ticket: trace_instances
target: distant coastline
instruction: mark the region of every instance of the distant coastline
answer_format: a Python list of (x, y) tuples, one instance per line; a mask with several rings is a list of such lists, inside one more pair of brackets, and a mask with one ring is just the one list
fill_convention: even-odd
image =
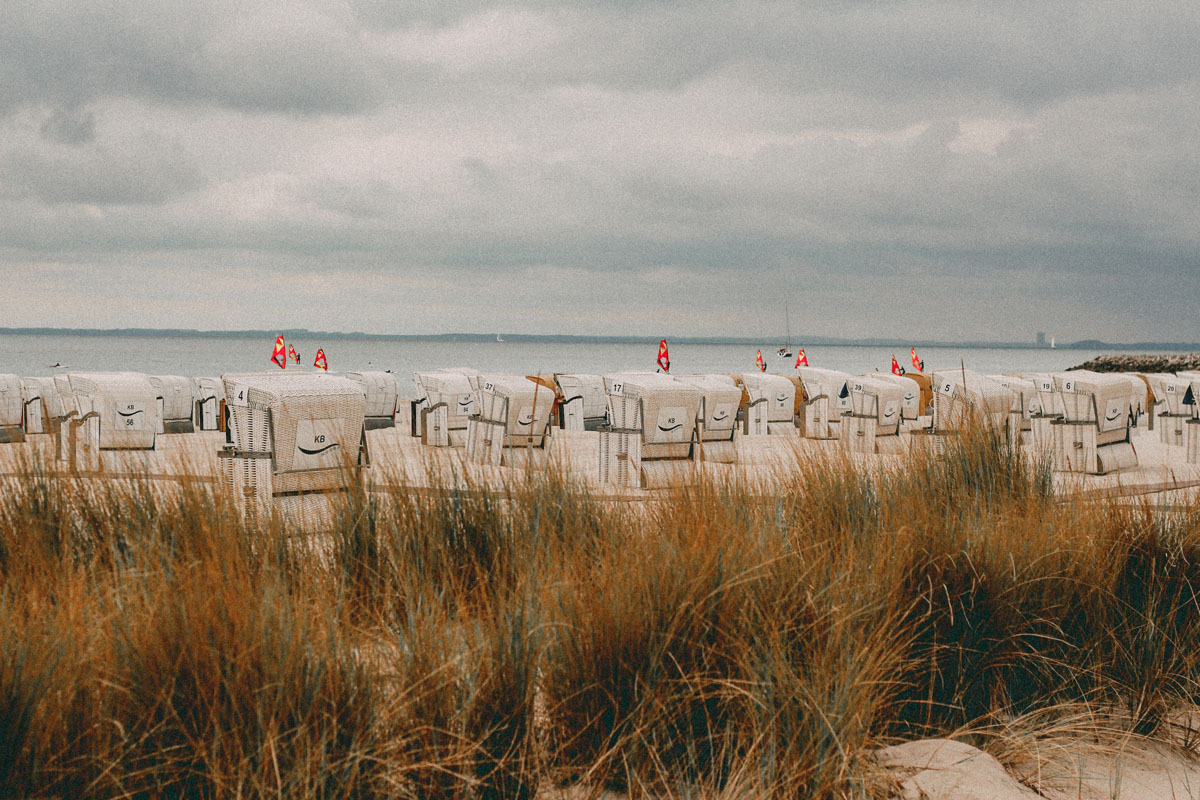
[[(480, 333), (410, 334), (372, 334), (360, 332), (336, 332), (301, 329), (237, 330), (214, 330), (151, 328), (123, 328), (119, 329), (38, 327), (24, 328), (0, 327), (0, 335), (136, 336), (140, 337), (171, 336), (202, 338), (264, 338), (277, 336), (339, 340), (477, 342), (494, 342), (498, 332)], [(806, 337), (791, 335), (792, 340), (803, 341), (806, 346), (938, 347), (1004, 349), (1052, 349), (1032, 342), (918, 340), (914, 339)], [(547, 343), (634, 344), (657, 340), (660, 336), (537, 334), (501, 333), (504, 343)], [(1095, 340), (1082, 340), (1078, 342), (1057, 344), (1056, 350), (1155, 350), (1178, 351), (1200, 350), (1200, 343), (1156, 342), (1113, 343)], [(783, 340), (784, 336), (768, 337), (667, 336), (670, 342), (680, 344), (719, 344), (752, 345)]]

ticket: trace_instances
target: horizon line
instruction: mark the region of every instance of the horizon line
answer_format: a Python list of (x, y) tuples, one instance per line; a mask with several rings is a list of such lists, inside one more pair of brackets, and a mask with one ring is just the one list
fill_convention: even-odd
[[(421, 341), (457, 340), (482, 341), (511, 337), (502, 343), (523, 341), (605, 343), (623, 343), (654, 342), (660, 339), (685, 344), (761, 344), (774, 340), (767, 338), (736, 336), (650, 336), (623, 334), (537, 334), (510, 332), (450, 332), (446, 333), (384, 334), (355, 331), (317, 331), (301, 328), (211, 330), (190, 328), (75, 328), (40, 326), (36, 327), (0, 327), (0, 335), (30, 335), (141, 336), (165, 335), (207, 337), (226, 336), (240, 338), (283, 335), (368, 340)], [(1109, 342), (1092, 339), (1084, 339), (1052, 346), (1034, 341), (990, 340), (961, 340), (957, 341), (874, 337), (852, 338), (820, 336), (794, 337), (814, 346), (900, 346), (1026, 349), (1123, 349), (1145, 347), (1179, 350), (1200, 349), (1200, 342)]]

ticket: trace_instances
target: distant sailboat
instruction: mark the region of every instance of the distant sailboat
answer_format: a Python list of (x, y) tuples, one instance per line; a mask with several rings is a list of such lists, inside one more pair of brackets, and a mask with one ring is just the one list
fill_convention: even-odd
[(1055, 349), (1056, 345), (1055, 344), (1055, 338), (1053, 337), (1052, 336), (1050, 345), (1051, 349)]
[(502, 338), (500, 333), (497, 333), (496, 340), (497, 342), (501, 342), (505, 341)]
[(788, 312), (788, 306), (785, 301), (785, 318), (787, 338), (785, 347), (780, 347), (778, 351), (778, 356), (782, 358), (790, 358), (792, 355), (790, 341), (790, 316)]

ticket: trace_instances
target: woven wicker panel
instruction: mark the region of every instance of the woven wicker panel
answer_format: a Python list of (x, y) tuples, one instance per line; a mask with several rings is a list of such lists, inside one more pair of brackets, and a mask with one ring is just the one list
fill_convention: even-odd
[(1170, 445), (1181, 446), (1186, 445), (1186, 433), (1188, 418), (1183, 416), (1160, 414), (1155, 422), (1159, 432), (1160, 442)]
[(762, 390), (757, 387), (745, 387), (749, 398), (744, 414), (744, 433), (748, 436), (765, 436), (769, 434), (768, 424), (769, 416), (769, 401), (763, 394)]
[(288, 472), (275, 472), (274, 477), (274, 494), (298, 492), (316, 492), (344, 488), (355, 484), (358, 479), (357, 467)]
[(841, 424), (843, 429), (843, 441), (852, 453), (876, 454), (876, 438), (878, 427), (876, 418), (851, 415), (844, 417)]
[(422, 410), (418, 412), (423, 423), (421, 427), (421, 438), (423, 444), (435, 447), (447, 447), (451, 445), (448, 422), (448, 410), (444, 405), (429, 411)]
[(640, 487), (641, 457), (641, 436), (636, 434), (601, 432), (599, 436), (599, 479), (601, 483), (630, 487)]
[(275, 499), (275, 508), (287, 524), (299, 532), (312, 533), (323, 531), (331, 528), (337, 515), (337, 506), (344, 501), (343, 494), (335, 492), (320, 493), (279, 497)]
[(502, 423), (488, 422), (480, 420), (471, 420), (468, 430), (466, 451), (467, 459), (473, 463), (497, 466), (501, 464), (505, 438), (505, 427)]
[(829, 409), (830, 405), (826, 396), (810, 402), (805, 406), (805, 434), (807, 438), (816, 439), (825, 439), (836, 438), (837, 432), (831, 430)]
[(611, 394), (608, 397), (608, 416), (611, 426), (618, 430), (640, 430), (642, 426), (641, 419), (641, 405), (638, 398)]
[(230, 491), (235, 502), (242, 504), (251, 503), (265, 506), (272, 496), (274, 486), (270, 459), (263, 458), (223, 457), (219, 459), (224, 485)]
[(1053, 458), (1054, 468), (1059, 471), (1095, 474), (1098, 472), (1096, 430), (1093, 425), (1078, 425), (1066, 423), (1054, 423), (1053, 428), (1054, 443)]

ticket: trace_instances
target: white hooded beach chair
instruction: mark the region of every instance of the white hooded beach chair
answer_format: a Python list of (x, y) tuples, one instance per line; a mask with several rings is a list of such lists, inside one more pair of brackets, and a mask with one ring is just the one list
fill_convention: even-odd
[(333, 498), (361, 484), (361, 470), (369, 466), (364, 426), (366, 400), (359, 384), (342, 377), (323, 374), (278, 372), (222, 375), (228, 414), (225, 448), (219, 452), (224, 483), (238, 502), (244, 501), (255, 511), (265, 510), (270, 504), (281, 513), (309, 526), (327, 523), (331, 518)]
[(201, 431), (215, 431), (220, 429), (222, 406), (224, 399), (224, 387), (219, 378), (207, 377), (201, 377), (195, 379), (197, 397), (195, 415), (196, 423)]
[(25, 415), (24, 392), (21, 378), (14, 374), (0, 374), (0, 443), (17, 443), (25, 441)]
[[(903, 451), (899, 436), (902, 410), (906, 387), (869, 375), (865, 376), (852, 376), (847, 383), (851, 409), (842, 419), (842, 437), (851, 451), (872, 454), (883, 452), (896, 453)], [(917, 388), (915, 383), (909, 381), (913, 388)]]
[(704, 375), (678, 376), (676, 380), (699, 389), (702, 395), (697, 417), (698, 457), (702, 460), (721, 463), (731, 463), (737, 460), (734, 442), (737, 426), (737, 414), (742, 398), (742, 389), (727, 375), (711, 374)]
[(1147, 410), (1147, 383), (1138, 375), (1131, 373), (1110, 373), (1125, 380), (1129, 386), (1130, 394), (1129, 400), (1131, 420), (1131, 426), (1138, 427), (1140, 422)]
[(1009, 416), (1014, 403), (1014, 392), (1007, 387), (979, 373), (970, 370), (952, 369), (932, 371), (931, 377), (934, 394), (933, 434), (957, 434), (969, 425), (978, 423), (1000, 431), (1006, 430)]
[(1052, 423), (1054, 434), (1054, 466), (1056, 470), (1094, 474), (1102, 474), (1137, 466), (1137, 457), (1132, 445), (1129, 404), (1130, 396), (1129, 383), (1117, 375), (1078, 371), (1053, 374), (1064, 404), (1064, 417)]
[(561, 395), (560, 414), (562, 427), (566, 430), (598, 430), (606, 423), (607, 397), (602, 376), (594, 374), (574, 373), (556, 373), (555, 378)]
[(555, 402), (555, 392), (523, 376), (509, 375), (488, 375), (481, 379), (479, 415), (469, 420), (467, 442), (467, 458), (475, 463), (510, 466), (527, 465), (543, 459), (549, 433), (551, 413)]
[(1015, 445), (1033, 445), (1032, 419), (1034, 414), (1041, 409), (1041, 396), (1035, 383), (1028, 379), (1017, 376), (994, 374), (987, 377), (1005, 386), (1014, 392), (1013, 406), (1010, 412), (1008, 428), (1011, 442)]
[[(795, 422), (798, 383), (785, 376), (761, 372), (741, 374), (741, 379), (750, 397), (747, 410), (745, 430), (747, 435), (778, 435), (799, 436), (801, 432)], [(761, 420), (765, 411), (765, 431)]]
[(922, 414), (920, 391), (920, 383), (906, 375), (896, 375), (888, 372), (877, 371), (870, 373), (867, 377), (892, 384), (901, 389), (902, 393), (902, 399), (900, 412), (901, 424), (918, 422)]
[(696, 421), (702, 397), (700, 389), (662, 375), (647, 373), (618, 373), (604, 376), (608, 399), (610, 427), (600, 433), (599, 475), (601, 482), (634, 487), (652, 488), (675, 484), (689, 473), (694, 454)]
[(160, 421), (159, 433), (174, 434), (195, 432), (193, 416), (195, 409), (195, 398), (191, 379), (183, 376), (148, 376), (149, 381), (158, 393), (158, 406)]
[(816, 367), (799, 367), (798, 374), (808, 399), (804, 408), (805, 420), (804, 428), (806, 437), (814, 439), (838, 439), (841, 435), (843, 415), (851, 410), (851, 404), (848, 385), (851, 376), (846, 372)]
[(478, 398), (468, 376), (458, 371), (440, 371), (414, 373), (414, 382), (422, 396), (414, 406), (414, 432), (426, 445), (442, 447), (465, 447), (470, 418), (478, 412)]
[(1146, 378), (1154, 397), (1155, 405), (1155, 426), (1159, 428), (1161, 442), (1171, 445), (1185, 446), (1186, 442), (1186, 424), (1191, 415), (1190, 410), (1184, 405), (1184, 399), (1190, 386), (1190, 380), (1171, 374), (1147, 374)]
[(1063, 401), (1051, 373), (1023, 373), (1021, 377), (1033, 383), (1038, 396), (1036, 407), (1031, 407), (1030, 418), (1030, 428), (1034, 447), (1041, 449), (1053, 448), (1053, 435), (1052, 422), (1057, 419), (1061, 419), (1063, 415)]
[(70, 411), (59, 429), (59, 455), (76, 467), (94, 470), (100, 466), (99, 453), (103, 450), (154, 450), (159, 426), (159, 415), (156, 391), (145, 374), (121, 372), (117, 373), (71, 373), (67, 376), (75, 405), (75, 414)]
[(398, 398), (398, 387), (395, 374), (383, 371), (363, 371), (361, 372), (347, 372), (345, 377), (359, 384), (363, 389), (366, 400), (366, 430), (373, 430), (394, 427)]

